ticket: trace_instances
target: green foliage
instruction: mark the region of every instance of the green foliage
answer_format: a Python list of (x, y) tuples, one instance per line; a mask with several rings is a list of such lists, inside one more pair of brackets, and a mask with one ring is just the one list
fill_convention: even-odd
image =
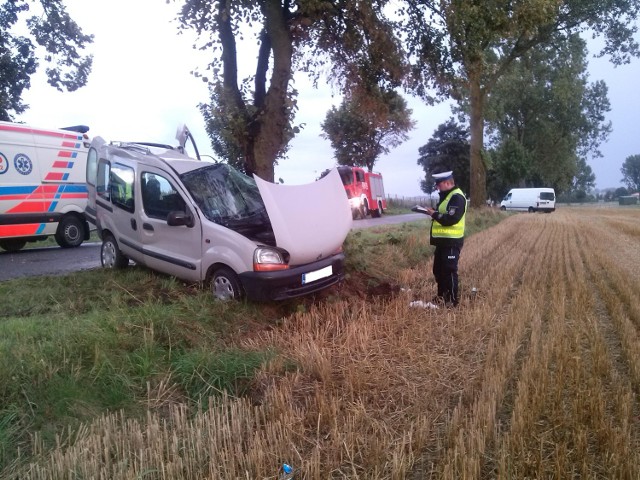
[[(264, 179), (273, 181), (275, 161), (286, 153), (288, 143), (301, 127), (292, 124), (296, 109), (296, 92), (290, 83), (296, 71), (305, 71), (318, 79), (322, 72), (332, 79), (344, 92), (365, 91), (373, 85), (385, 88), (398, 85), (404, 73), (404, 57), (390, 21), (382, 13), (389, 0), (366, 2), (347, 1), (342, 3), (298, 0), (292, 2), (244, 0), (224, 2), (205, 2), (185, 0), (180, 15), (183, 28), (193, 28), (199, 35), (202, 48), (213, 48), (212, 61), (207, 74), (196, 73), (211, 84), (211, 103), (201, 107), (215, 151), (225, 160), (235, 165), (242, 164), (241, 170), (248, 174), (255, 173)], [(239, 57), (238, 43), (248, 39), (255, 39), (257, 59), (251, 75), (240, 79), (238, 65), (248, 66), (248, 56)]]
[[(86, 84), (92, 65), (92, 56), (82, 56), (77, 52), (93, 41), (93, 35), (84, 35), (79, 27), (69, 16), (61, 0), (42, 0), (35, 2), (24, 0), (3, 1), (0, 7), (0, 120), (11, 121), (14, 114), (19, 114), (25, 111), (28, 106), (21, 102), (23, 91), (29, 88), (31, 76), (35, 73), (38, 67), (34, 42), (46, 51), (45, 61), (48, 65), (46, 72), (49, 84), (59, 90), (73, 91)], [(37, 3), (41, 12), (25, 18), (32, 5)], [(25, 26), (26, 36), (15, 33), (21, 25)]]
[(628, 157), (627, 157), (623, 163), (621, 170), (623, 177), (622, 181), (626, 184), (629, 189), (636, 192), (640, 191), (640, 155), (633, 155)]
[[(511, 63), (539, 45), (554, 46), (589, 28), (597, 35), (604, 37), (605, 45), (602, 53), (610, 56), (614, 63), (622, 63), (639, 54), (638, 45), (634, 38), (640, 3), (627, 0), (574, 0), (563, 2), (552, 0), (527, 0), (516, 3), (504, 0), (489, 2), (478, 0), (466, 1), (449, 0), (441, 2), (419, 1), (406, 3), (406, 9), (402, 9), (409, 50), (416, 54), (415, 71), (421, 73), (422, 81), (415, 89), (418, 94), (425, 96), (430, 87), (436, 87), (439, 93), (467, 103), (470, 120), (471, 205), (480, 206), (486, 199), (486, 167), (482, 157), (484, 134), (485, 102), (499, 78), (507, 71)], [(561, 172), (571, 178), (571, 171)]]
[(610, 109), (606, 86), (600, 82), (590, 85), (587, 80), (586, 43), (576, 35), (565, 40), (559, 37), (552, 46), (541, 45), (531, 49), (519, 59), (513, 62), (507, 72), (499, 79), (487, 101), (486, 115), (487, 125), (493, 134), (493, 163), (490, 178), (498, 180), (490, 183), (490, 195), (497, 199), (513, 186), (551, 186), (558, 192), (586, 192), (594, 186), (595, 178), (584, 158), (587, 154), (598, 156), (598, 146), (606, 140), (611, 130), (610, 122), (605, 122), (605, 113)]
[(441, 171), (453, 170), (456, 183), (463, 191), (468, 192), (470, 186), (468, 130), (451, 119), (439, 126), (427, 144), (419, 148), (420, 157), (417, 162), (425, 172), (425, 178), (421, 182), (421, 188), (423, 192), (428, 193), (435, 191), (435, 184), (431, 174)]
[(380, 155), (389, 153), (390, 148), (396, 147), (408, 138), (406, 133), (416, 125), (411, 119), (412, 110), (408, 108), (405, 100), (394, 90), (383, 90), (377, 87), (368, 90), (366, 94), (362, 93), (345, 98), (339, 108), (332, 107), (321, 126), (324, 132), (323, 137), (329, 139), (335, 152), (335, 157), (339, 165), (366, 167), (371, 172)]

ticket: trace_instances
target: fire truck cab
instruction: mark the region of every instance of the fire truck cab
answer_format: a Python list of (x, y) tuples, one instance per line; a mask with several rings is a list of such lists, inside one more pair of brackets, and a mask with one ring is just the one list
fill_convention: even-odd
[(366, 218), (369, 214), (373, 217), (380, 217), (387, 208), (386, 196), (385, 195), (382, 176), (380, 173), (370, 172), (360, 167), (348, 166), (341, 166), (337, 168), (343, 183), (352, 210), (353, 218), (361, 217)]

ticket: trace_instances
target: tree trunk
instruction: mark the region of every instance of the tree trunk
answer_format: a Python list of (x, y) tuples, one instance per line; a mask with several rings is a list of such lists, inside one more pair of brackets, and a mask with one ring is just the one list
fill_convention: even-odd
[(471, 112), (470, 117), (470, 197), (472, 207), (479, 207), (485, 204), (486, 198), (486, 169), (484, 161), (482, 157), (483, 147), (484, 117), (484, 93), (480, 85), (480, 81), (481, 75), (477, 72), (469, 75), (470, 105)]
[(280, 0), (266, 0), (264, 8), (267, 30), (273, 54), (273, 68), (269, 88), (264, 99), (264, 105), (258, 105), (258, 112), (251, 129), (254, 140), (253, 146), (252, 171), (262, 179), (273, 182), (275, 160), (286, 143), (289, 128), (288, 99), (288, 86), (292, 76), (292, 65), (293, 45), (287, 22), (288, 11), (282, 5)]

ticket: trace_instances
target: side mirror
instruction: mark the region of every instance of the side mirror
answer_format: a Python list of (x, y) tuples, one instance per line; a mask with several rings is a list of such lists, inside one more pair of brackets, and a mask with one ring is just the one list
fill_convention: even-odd
[(195, 226), (195, 222), (191, 214), (183, 211), (171, 211), (167, 216), (167, 224), (170, 226), (185, 226), (191, 228)]

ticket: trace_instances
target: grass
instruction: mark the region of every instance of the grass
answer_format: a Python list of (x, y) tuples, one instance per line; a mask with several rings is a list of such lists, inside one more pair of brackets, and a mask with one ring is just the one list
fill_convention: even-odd
[(73, 478), (277, 478), (282, 462), (295, 466), (297, 478), (412, 479), (439, 478), (637, 478), (640, 472), (640, 406), (637, 399), (640, 383), (639, 210), (564, 208), (550, 215), (508, 214), (487, 210), (469, 213), (469, 234), (461, 256), (462, 306), (453, 312), (409, 308), (409, 301), (433, 296), (427, 221), (354, 231), (347, 238), (348, 280), (320, 296), (278, 304), (218, 303), (205, 290), (135, 267), (124, 273), (97, 270), (51, 279), (26, 279), (0, 283), (0, 295), (9, 302), (0, 315), (0, 477), (26, 479)]

